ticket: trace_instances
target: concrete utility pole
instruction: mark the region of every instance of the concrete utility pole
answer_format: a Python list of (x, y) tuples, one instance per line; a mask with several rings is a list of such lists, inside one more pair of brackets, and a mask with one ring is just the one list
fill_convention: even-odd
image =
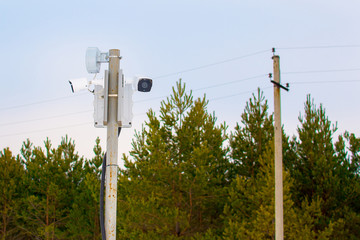
[(118, 130), (119, 126), (117, 121), (118, 97), (118, 89), (120, 53), (119, 49), (111, 49), (109, 52), (109, 57), (108, 88), (107, 86), (108, 92), (108, 100), (107, 133), (107, 147), (106, 170), (105, 206), (105, 220), (106, 240), (116, 240), (116, 224), (117, 202), (117, 181), (118, 165), (117, 161), (118, 151)]
[[(83, 90), (90, 90), (89, 86), (93, 86), (94, 102), (94, 126), (102, 128), (107, 127), (107, 151), (103, 160), (103, 170), (101, 178), (100, 203), (100, 222), (102, 238), (108, 240), (116, 240), (117, 193), (118, 155), (118, 138), (121, 128), (131, 128), (132, 124), (132, 108), (133, 104), (132, 97), (134, 91), (145, 92), (150, 92), (152, 87), (152, 79), (145, 77), (136, 77), (132, 83), (126, 83), (123, 77), (122, 70), (120, 70), (120, 51), (117, 49), (110, 49), (109, 52), (102, 52), (96, 47), (89, 47), (86, 52), (85, 61), (88, 73), (95, 74), (100, 72), (101, 63), (109, 63), (109, 70), (105, 70), (104, 81), (104, 85), (100, 84), (97, 80), (89, 81), (85, 78), (69, 80), (72, 92), (77, 92)], [(104, 215), (104, 199), (105, 201), (105, 218)], [(104, 195), (104, 184), (105, 186), (105, 198)]]
[(281, 112), (281, 106), (280, 87), (288, 91), (289, 90), (280, 84), (280, 71), (279, 56), (275, 55), (272, 57), (273, 61), (273, 67), (274, 81), (270, 81), (274, 84), (274, 115), (275, 127), (274, 131), (275, 145), (275, 240), (284, 240), (283, 219), (283, 183), (282, 164), (283, 160), (282, 151), (282, 135)]

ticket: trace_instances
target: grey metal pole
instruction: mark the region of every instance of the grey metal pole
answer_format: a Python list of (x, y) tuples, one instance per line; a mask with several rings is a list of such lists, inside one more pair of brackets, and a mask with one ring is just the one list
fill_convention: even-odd
[(117, 202), (117, 190), (118, 156), (118, 127), (117, 119), (118, 87), (120, 55), (120, 51), (117, 49), (110, 49), (109, 52), (109, 72), (108, 95), (108, 104), (107, 139), (106, 178), (105, 201), (105, 220), (106, 240), (116, 240), (116, 224)]
[(274, 82), (278, 83), (279, 85), (274, 84), (274, 114), (275, 128), (274, 132), (275, 144), (275, 240), (284, 240), (283, 221), (283, 186), (282, 163), (282, 138), (281, 115), (281, 109), (280, 84), (280, 75), (279, 56), (275, 55), (273, 57), (273, 62)]

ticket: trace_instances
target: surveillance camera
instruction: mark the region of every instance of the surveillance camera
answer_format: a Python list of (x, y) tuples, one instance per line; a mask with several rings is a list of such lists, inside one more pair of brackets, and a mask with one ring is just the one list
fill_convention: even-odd
[(133, 83), (134, 85), (134, 89), (140, 92), (150, 92), (152, 87), (152, 79), (144, 77), (136, 77)]
[(86, 78), (80, 78), (78, 79), (70, 79), (69, 81), (71, 88), (71, 89), (73, 93), (78, 92), (83, 90), (87, 90), (89, 86), (89, 82), (88, 81)]

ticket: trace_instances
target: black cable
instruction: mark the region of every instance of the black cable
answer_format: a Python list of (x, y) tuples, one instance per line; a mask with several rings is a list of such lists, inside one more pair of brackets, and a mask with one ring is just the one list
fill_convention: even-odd
[(105, 153), (103, 158), (102, 169), (101, 179), (100, 196), (100, 225), (102, 237), (103, 240), (106, 240), (105, 228), (104, 223), (104, 186), (105, 182), (106, 166), (106, 153)]
[[(100, 194), (100, 225), (102, 237), (102, 240), (106, 240), (105, 222), (104, 215), (104, 191), (105, 185), (106, 167), (106, 151), (103, 158), (102, 167), (101, 181)], [(119, 136), (121, 131), (121, 127), (119, 127), (118, 130), (118, 138)]]

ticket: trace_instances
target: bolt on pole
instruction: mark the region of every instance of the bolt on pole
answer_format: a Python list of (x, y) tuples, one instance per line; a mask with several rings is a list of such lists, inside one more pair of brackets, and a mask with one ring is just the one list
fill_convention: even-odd
[(274, 131), (275, 145), (275, 240), (284, 240), (283, 221), (283, 184), (282, 163), (283, 159), (282, 154), (282, 138), (281, 115), (281, 106), (280, 87), (282, 87), (280, 84), (280, 75), (279, 56), (275, 55), (271, 58), (273, 58), (274, 87), (274, 115), (275, 127)]
[(117, 121), (118, 97), (118, 87), (120, 56), (120, 51), (117, 49), (111, 49), (109, 52), (109, 71), (108, 94), (108, 100), (107, 133), (107, 143), (106, 174), (105, 203), (105, 220), (106, 240), (116, 240), (116, 224), (117, 202), (117, 184), (118, 162), (118, 130), (119, 126)]

